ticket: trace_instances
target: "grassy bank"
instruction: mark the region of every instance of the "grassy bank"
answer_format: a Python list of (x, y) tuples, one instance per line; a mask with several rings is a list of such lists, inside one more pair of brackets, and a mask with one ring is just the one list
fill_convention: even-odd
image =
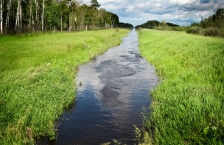
[[(183, 32), (160, 31), (154, 30), (144, 30), (139, 34), (140, 40), (140, 52), (149, 62), (155, 66), (157, 72), (160, 77), (160, 82), (159, 84), (152, 93), (152, 100), (150, 117), (145, 116), (144, 124), (147, 131), (152, 134), (153, 141), (157, 144), (173, 145), (178, 144), (224, 144), (224, 39), (199, 36), (187, 34)], [(144, 142), (150, 144), (151, 140), (145, 136)]]
[(55, 130), (54, 122), (62, 112), (64, 107), (68, 107), (71, 103), (75, 101), (74, 97), (75, 93), (75, 83), (74, 81), (78, 66), (91, 60), (95, 56), (104, 52), (111, 47), (117, 45), (121, 42), (121, 38), (127, 34), (128, 30), (120, 29), (117, 32), (114, 28), (109, 30), (93, 31), (88, 32), (68, 33), (23, 35), (18, 37), (14, 36), (0, 36), (0, 79), (1, 83), (0, 88), (0, 144), (28, 144), (33, 143), (34, 138), (41, 136), (49, 136), (53, 139), (54, 138)]

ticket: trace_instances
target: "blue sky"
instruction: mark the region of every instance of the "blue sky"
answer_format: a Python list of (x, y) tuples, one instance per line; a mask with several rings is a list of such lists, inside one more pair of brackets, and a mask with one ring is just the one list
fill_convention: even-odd
[[(206, 18), (214, 14), (218, 8), (224, 8), (224, 0), (98, 0), (98, 1), (101, 5), (100, 9), (101, 8), (105, 8), (108, 12), (109, 11), (118, 15), (120, 19), (120, 22), (124, 22), (133, 24), (135, 26), (146, 22), (149, 20), (156, 20), (160, 21), (165, 20), (166, 22), (170, 22), (184, 26), (190, 25), (193, 22), (199, 22), (201, 19), (201, 17)], [(87, 4), (89, 4), (91, 0), (80, 0)]]

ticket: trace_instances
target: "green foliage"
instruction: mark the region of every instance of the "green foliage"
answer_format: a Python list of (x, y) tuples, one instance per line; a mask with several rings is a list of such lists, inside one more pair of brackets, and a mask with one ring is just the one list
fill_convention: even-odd
[[(94, 58), (95, 56), (104, 52), (110, 47), (117, 45), (121, 42), (121, 38), (129, 31), (120, 28), (118, 32), (114, 29), (92, 32), (66, 33), (44, 34), (40, 33), (37, 35), (20, 35), (19, 37), (13, 36), (0, 36), (0, 79), (1, 83), (0, 88), (0, 145), (19, 144), (34, 144), (34, 139), (43, 136), (48, 136), (53, 140), (55, 137), (55, 121), (66, 107), (75, 101), (75, 86), (74, 81), (78, 67)], [(112, 34), (115, 37), (111, 37)]]
[(199, 23), (192, 23), (191, 25), (186, 32), (189, 33), (202, 35), (207, 36), (213, 36), (224, 37), (224, 8), (221, 8), (217, 10), (216, 13), (211, 16), (207, 18), (202, 18), (201, 22)]
[(196, 34), (200, 34), (202, 32), (202, 28), (200, 27), (191, 27), (189, 28), (188, 28), (186, 32), (189, 33)]
[(91, 0), (91, 7), (96, 9), (100, 7), (101, 6), (98, 2), (97, 0)]
[[(16, 25), (16, 19), (18, 8), (18, 0), (6, 1), (3, 2), (3, 32), (6, 34), (14, 34), (31, 32), (36, 31), (42, 31), (42, 21), (44, 20), (44, 27), (44, 31), (60, 30), (67, 31), (76, 31), (85, 30), (86, 25), (91, 30), (108, 28), (112, 28), (116, 27), (119, 23), (119, 19), (117, 15), (112, 13), (105, 10), (102, 11), (97, 9), (101, 6), (96, 0), (92, 0), (90, 5), (84, 4), (80, 5), (77, 0), (59, 0), (61, 1), (55, 0), (21, 0), (21, 24), (19, 24), (19, 27), (15, 27)], [(42, 19), (43, 12), (43, 8), (44, 6), (44, 19)], [(45, 3), (43, 6), (43, 1)]]
[(205, 29), (203, 29), (203, 32), (202, 32), (204, 36), (211, 36), (215, 37), (216, 36), (220, 37), (224, 37), (224, 31), (220, 31), (220, 29), (218, 28), (213, 27), (209, 27)]
[(156, 20), (151, 20), (147, 21), (147, 22), (142, 24), (138, 26), (136, 26), (137, 30), (139, 27), (144, 28), (153, 29), (154, 27), (159, 26), (159, 24), (160, 22)]
[(186, 31), (187, 29), (188, 28), (184, 26), (181, 26), (177, 27), (172, 27), (171, 30), (174, 31)]
[(161, 30), (178, 30), (178, 31), (182, 29), (177, 28), (180, 26), (169, 22), (165, 22), (164, 20), (160, 22), (156, 20), (150, 20), (148, 21), (147, 22), (137, 26), (136, 25), (137, 30), (139, 27), (144, 28), (152, 29)]
[(179, 27), (179, 25), (168, 22), (167, 23), (166, 22), (167, 26), (172, 27)]
[(163, 20), (160, 24), (161, 27), (167, 27), (167, 25), (165, 21)]
[(144, 30), (139, 34), (140, 42), (140, 52), (149, 62), (155, 66), (157, 72), (160, 77), (160, 83), (151, 94), (152, 96), (151, 110), (150, 117), (145, 117), (144, 122), (145, 126), (145, 130), (149, 132), (148, 139), (152, 136), (155, 143), (160, 145), (177, 144), (224, 144), (224, 94), (224, 42), (222, 38), (212, 38), (192, 35), (188, 35), (182, 32), (158, 31), (154, 30)]
[(117, 27), (122, 28), (131, 28), (132, 30), (133, 26), (134, 25), (127, 23), (122, 23), (122, 22), (118, 24)]
[(186, 31), (187, 33), (196, 34), (197, 34), (205, 36), (210, 36), (217, 37), (215, 36), (220, 37), (224, 37), (224, 30), (220, 29), (216, 27), (212, 27), (204, 28), (198, 27), (194, 26), (196, 27), (189, 27)]
[(48, 5), (46, 6), (45, 15), (45, 26), (47, 30), (53, 30), (54, 28), (59, 29), (60, 29), (60, 20), (59, 18), (60, 14), (60, 10), (59, 6), (55, 5)]

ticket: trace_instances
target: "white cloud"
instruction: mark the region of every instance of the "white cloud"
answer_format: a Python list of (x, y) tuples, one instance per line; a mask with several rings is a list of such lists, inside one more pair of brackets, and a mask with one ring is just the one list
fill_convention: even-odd
[(195, 0), (170, 0), (170, 4), (174, 4), (183, 5), (195, 3), (199, 2), (201, 1)]
[[(224, 0), (121, 0), (99, 0), (97, 1), (101, 4), (101, 8), (105, 8), (106, 10), (116, 14), (119, 16), (121, 22), (123, 22), (130, 23), (134, 25), (138, 25), (144, 23), (149, 20), (157, 20), (161, 21), (163, 20), (181, 25), (188, 25), (192, 22), (199, 21), (201, 20), (201, 17), (207, 17), (215, 13), (215, 11), (219, 8), (224, 8)], [(89, 4), (91, 0), (84, 0), (82, 1), (88, 4)]]
[(132, 12), (134, 8), (134, 7), (130, 5), (128, 6), (127, 7), (126, 12)]

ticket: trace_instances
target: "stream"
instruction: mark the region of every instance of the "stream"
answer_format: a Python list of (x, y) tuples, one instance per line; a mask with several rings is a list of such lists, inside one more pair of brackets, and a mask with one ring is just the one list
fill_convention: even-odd
[(157, 85), (158, 79), (155, 73), (155, 68), (151, 65), (143, 58), (140, 56), (138, 48), (139, 43), (138, 40), (138, 36), (134, 28), (127, 36), (123, 38), (123, 42), (119, 46), (111, 48), (101, 56), (96, 57), (96, 59), (80, 67), (76, 79), (77, 86), (76, 101), (73, 107), (63, 113), (57, 123), (57, 136), (55, 141), (39, 143), (41, 144), (62, 145), (99, 145), (102, 143), (109, 143), (114, 144), (114, 139), (124, 144), (132, 145), (136, 143), (135, 138), (134, 125), (141, 128), (142, 124), (141, 114), (143, 111), (143, 107), (149, 108), (150, 102), (150, 90)]

